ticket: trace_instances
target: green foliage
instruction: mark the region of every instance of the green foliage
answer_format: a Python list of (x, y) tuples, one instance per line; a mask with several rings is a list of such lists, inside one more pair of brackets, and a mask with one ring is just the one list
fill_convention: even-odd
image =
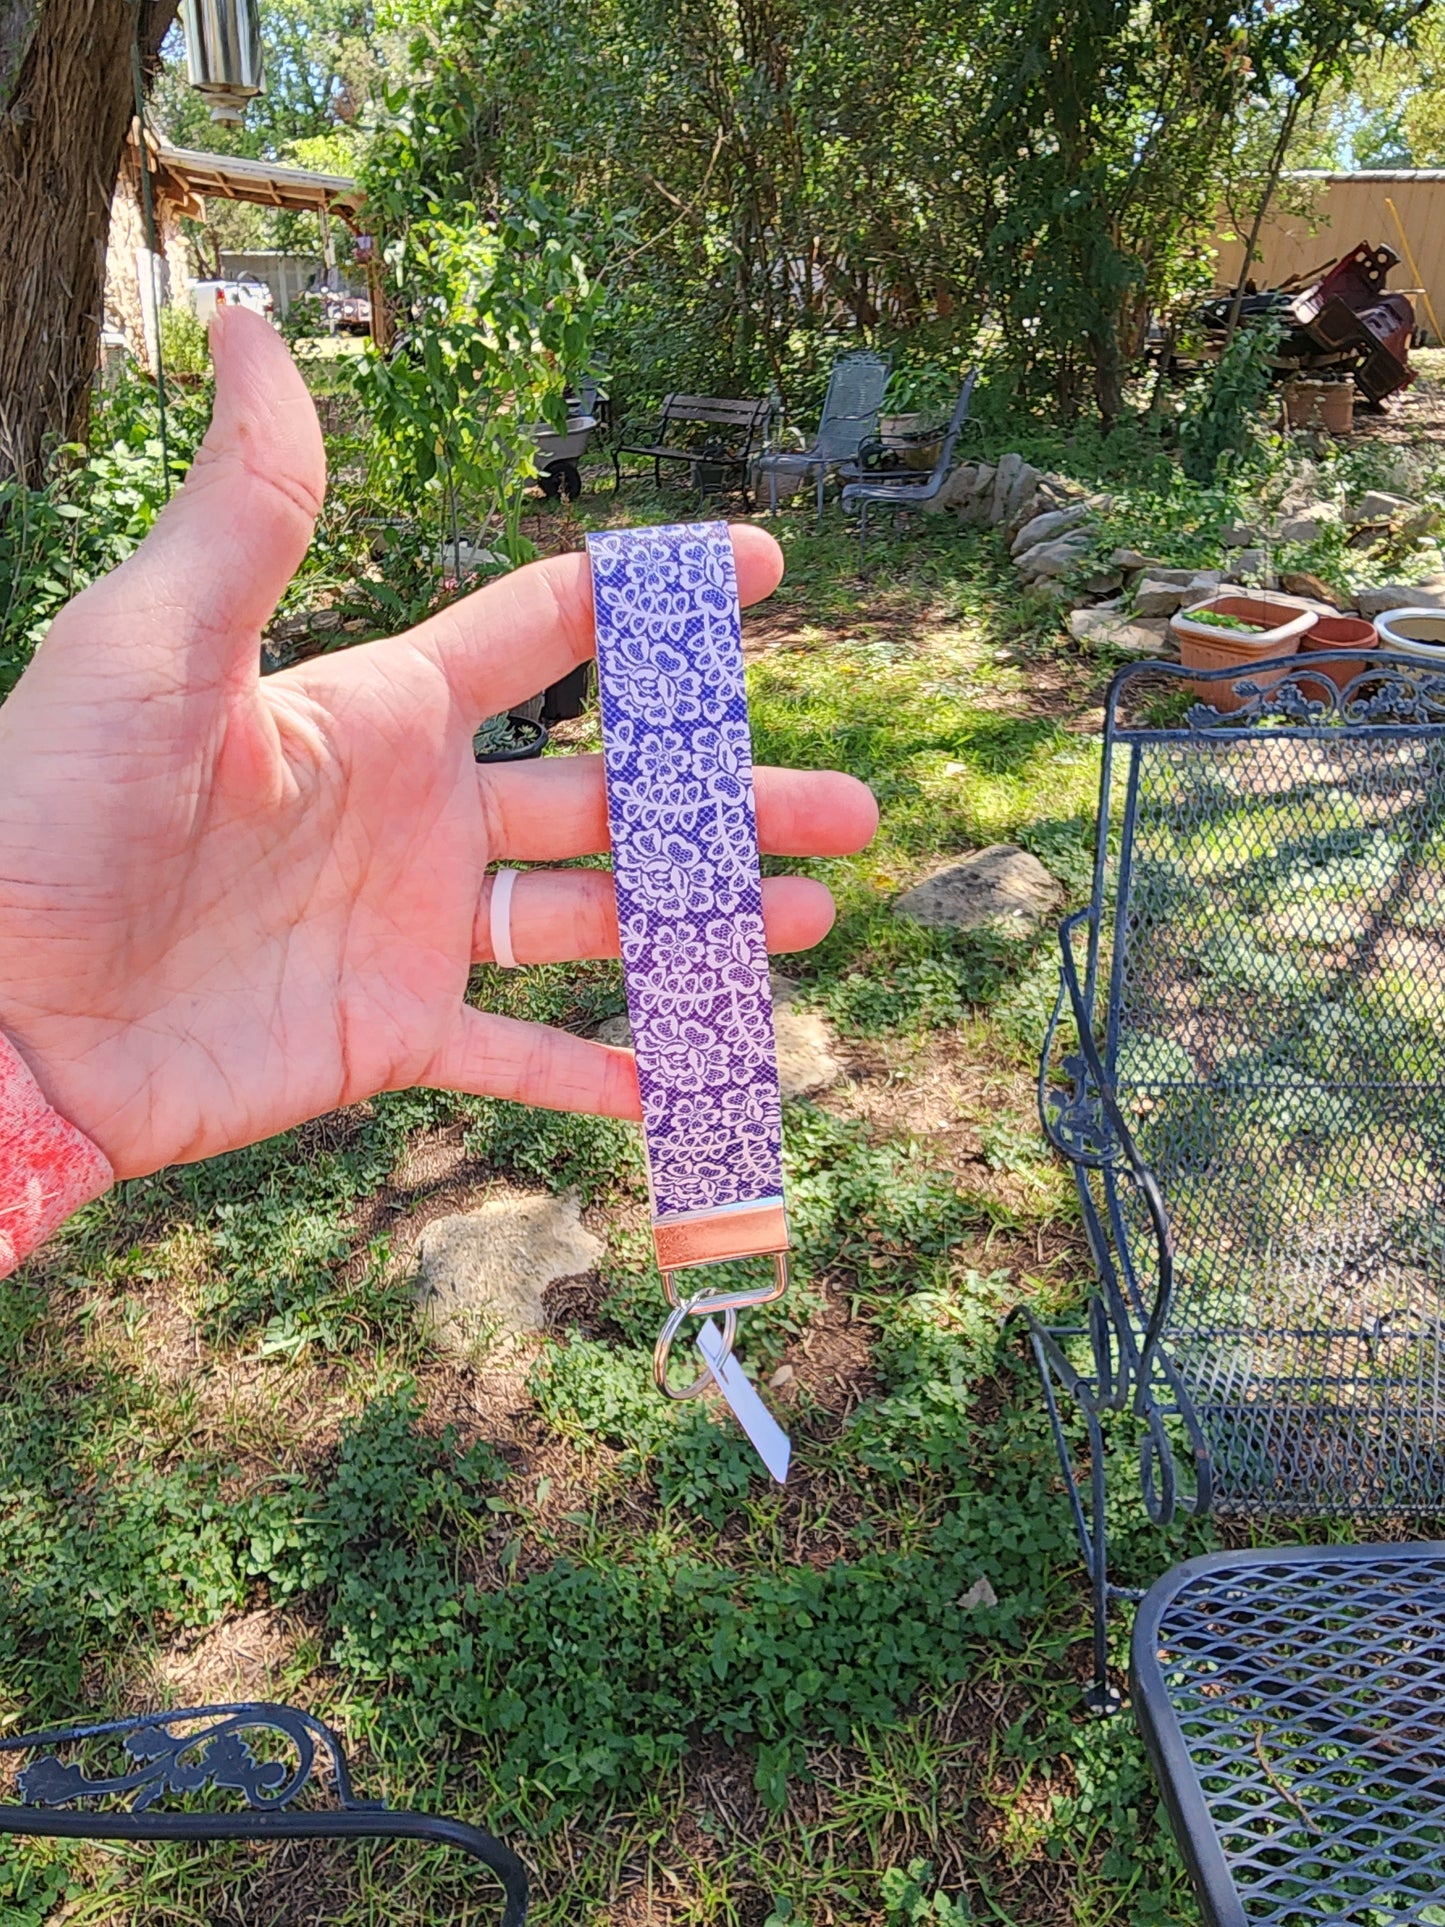
[(1271, 385), (1273, 361), (1280, 337), (1279, 325), (1269, 321), (1240, 329), (1223, 351), (1213, 370), (1201, 381), (1180, 424), (1179, 443), (1183, 469), (1188, 478), (1204, 487), (1214, 483), (1246, 454), (1259, 430), (1262, 410)]
[(968, 1927), (974, 1917), (965, 1896), (961, 1894), (951, 1899), (940, 1890), (928, 1893), (934, 1870), (928, 1861), (916, 1858), (905, 1870), (896, 1867), (886, 1870), (881, 1883), (882, 1895), (887, 1911), (887, 1927)]
[(358, 367), (357, 384), (374, 422), (373, 479), (386, 498), (415, 512), (420, 495), (445, 496), (450, 534), (459, 512), (509, 564), (532, 554), (519, 532), (525, 484), (536, 472), (533, 424), (565, 425), (564, 388), (588, 362), (595, 298), (563, 208), (537, 193), (509, 197), (490, 221), (467, 205), (414, 217), (402, 160), (373, 189), (378, 215), (401, 228), (385, 252), (399, 306), (408, 319), (398, 346), (384, 359), (373, 348)]
[[(12, 688), (60, 607), (132, 553), (163, 507), (167, 491), (154, 389), (140, 377), (126, 375), (98, 407), (91, 449), (67, 448), (56, 451), (43, 484), (31, 489), (13, 477), (0, 480), (0, 699)], [(167, 419), (171, 485), (183, 476), (209, 416), (209, 399), (203, 392), (172, 395)]]
[(203, 376), (209, 374), (211, 366), (207, 329), (190, 305), (167, 304), (159, 309), (159, 332), (162, 363), (167, 373), (184, 376)]

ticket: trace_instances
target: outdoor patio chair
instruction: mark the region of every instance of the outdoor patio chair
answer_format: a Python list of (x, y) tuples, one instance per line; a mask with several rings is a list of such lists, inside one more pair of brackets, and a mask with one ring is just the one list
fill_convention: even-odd
[(891, 509), (896, 516), (904, 511), (922, 509), (939, 496), (954, 466), (954, 452), (967, 418), (978, 373), (974, 368), (965, 379), (932, 469), (926, 473), (891, 473), (870, 481), (850, 482), (844, 487), (841, 500), (845, 514), (856, 509), (859, 515), (860, 552), (866, 545), (868, 520), (870, 508)]
[(817, 521), (822, 521), (827, 474), (857, 457), (863, 441), (875, 431), (880, 406), (892, 366), (888, 357), (869, 351), (859, 351), (837, 358), (831, 372), (817, 433), (811, 447), (800, 452), (771, 450), (755, 458), (756, 491), (761, 497), (765, 480), (770, 512), (777, 513), (779, 476), (814, 478)]
[[(1124, 1432), (1137, 1443), (1144, 1504), (1155, 1522), (1208, 1513), (1244, 1520), (1432, 1516), (1445, 1508), (1445, 676), (1416, 660), (1380, 654), (1330, 662), (1338, 684), (1309, 656), (1206, 674), (1148, 662), (1121, 670), (1107, 695), (1092, 902), (1062, 923), (1062, 984), (1039, 1075), (1044, 1130), (1073, 1166), (1097, 1279), (1081, 1323), (1056, 1327), (1023, 1310), (1093, 1596), (1095, 1710), (1118, 1704), (1107, 1674), (1106, 1618), (1112, 1586), (1106, 1546), (1106, 1443)], [(1066, 1009), (1079, 1041), (1063, 1063), (1068, 1089), (1052, 1092), (1054, 1039)], [(1087, 1460), (1080, 1468), (1060, 1393), (1074, 1404)]]
[(1133, 1704), (1207, 1927), (1307, 1927), (1307, 1923), (1425, 1923), (1438, 1919), (1445, 1881), (1445, 1545), (1437, 1543), (1222, 1553), (1191, 1560), (1167, 1575), (1147, 1594), (1136, 1619), (1131, 1670)]
[[(499, 1927), (525, 1927), (529, 1885), (522, 1863), (502, 1842), (472, 1826), (448, 1818), (390, 1809), (355, 1797), (341, 1743), (329, 1729), (304, 1711), (278, 1704), (252, 1702), (160, 1713), (0, 1738), (0, 1754), (37, 1754), (15, 1777), (21, 1804), (0, 1804), (0, 1833), (126, 1841), (182, 1841), (336, 1839), (409, 1839), (456, 1848), (484, 1866), (501, 1886)], [(243, 1795), (244, 1810), (217, 1811), (215, 1795)], [(498, 1898), (493, 1879), (481, 1884), (475, 1899), (487, 1907)], [(167, 1798), (184, 1799), (185, 1811), (159, 1810)], [(317, 1804), (318, 1783), (329, 1783), (330, 1805)]]

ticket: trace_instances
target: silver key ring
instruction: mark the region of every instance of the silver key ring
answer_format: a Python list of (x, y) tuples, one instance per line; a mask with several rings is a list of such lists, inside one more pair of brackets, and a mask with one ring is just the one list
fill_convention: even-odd
[[(688, 1317), (705, 1315), (708, 1308), (707, 1296), (703, 1295), (697, 1299), (678, 1305), (668, 1318), (656, 1343), (653, 1362), (655, 1383), (660, 1391), (671, 1399), (682, 1400), (697, 1396), (713, 1379), (706, 1365), (701, 1368), (696, 1378), (680, 1390), (676, 1388), (668, 1380), (668, 1365), (670, 1350), (679, 1331)], [(730, 1307), (717, 1307), (724, 1312), (723, 1341), (719, 1365), (730, 1356), (737, 1333), (737, 1311)]]

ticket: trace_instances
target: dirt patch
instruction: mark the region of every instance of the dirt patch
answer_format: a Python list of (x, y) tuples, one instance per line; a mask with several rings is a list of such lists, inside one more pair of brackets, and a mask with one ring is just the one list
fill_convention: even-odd
[(158, 1705), (198, 1706), (235, 1701), (276, 1700), (284, 1697), (284, 1674), (294, 1655), (301, 1631), (278, 1611), (265, 1609), (224, 1621), (202, 1634), (179, 1638), (153, 1655), (130, 1705), (137, 1711)]

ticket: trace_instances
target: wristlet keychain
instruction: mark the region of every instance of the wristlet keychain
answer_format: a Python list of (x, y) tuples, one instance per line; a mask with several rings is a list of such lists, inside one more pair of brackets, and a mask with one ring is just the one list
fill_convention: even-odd
[[(624, 977), (641, 1091), (656, 1256), (670, 1310), (654, 1350), (656, 1384), (671, 1398), (699, 1393), (722, 1370), (748, 1385), (730, 1356), (740, 1310), (778, 1299), (787, 1288), (788, 1229), (783, 1195), (780, 1106), (761, 892), (738, 597), (731, 541), (725, 523), (703, 523), (589, 535), (605, 768)], [(688, 1295), (678, 1276), (692, 1266), (772, 1255), (775, 1277), (767, 1285)], [(669, 1352), (685, 1322), (722, 1313), (722, 1332), (704, 1325), (698, 1337), (707, 1369), (679, 1388), (669, 1379)]]

